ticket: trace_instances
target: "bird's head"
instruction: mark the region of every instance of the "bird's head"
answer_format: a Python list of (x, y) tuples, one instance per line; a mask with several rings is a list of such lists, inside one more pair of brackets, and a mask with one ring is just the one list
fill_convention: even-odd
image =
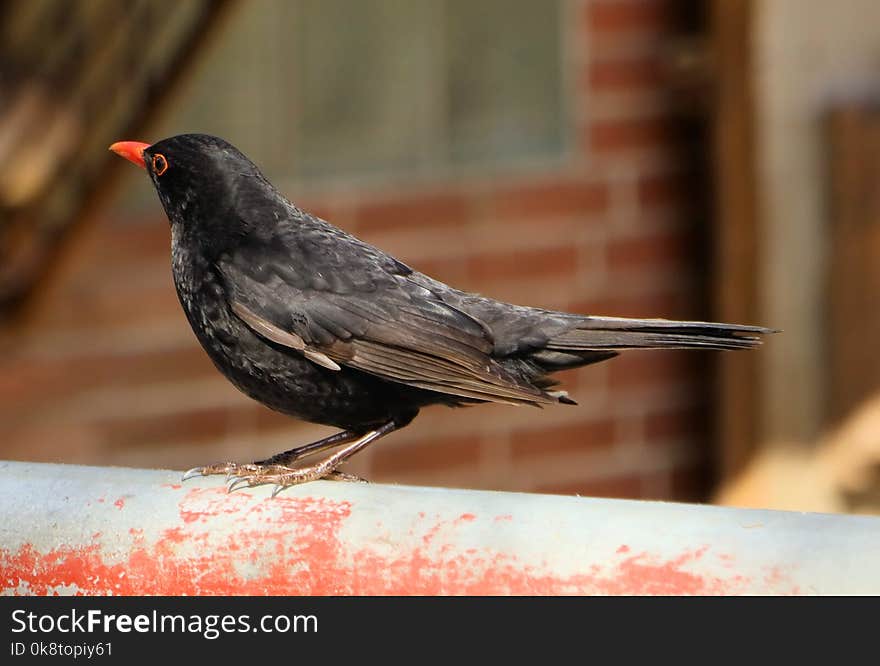
[(131, 141), (121, 141), (110, 146), (110, 150), (147, 171), (153, 183), (172, 226), (214, 236), (241, 235), (253, 222), (240, 214), (255, 200), (260, 200), (263, 206), (281, 205), (281, 198), (255, 165), (243, 153), (221, 138), (202, 134), (183, 134), (161, 140), (153, 144)]

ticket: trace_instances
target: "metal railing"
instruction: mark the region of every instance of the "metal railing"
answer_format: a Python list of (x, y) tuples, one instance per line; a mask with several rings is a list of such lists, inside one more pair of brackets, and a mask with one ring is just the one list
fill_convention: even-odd
[(845, 594), (880, 593), (880, 518), (722, 508), (714, 506), (318, 481), (289, 489), (271, 499), (269, 487), (227, 493), (220, 477), (180, 482), (179, 472), (0, 461), (0, 578), (3, 594), (166, 594), (170, 595), (303, 594)]

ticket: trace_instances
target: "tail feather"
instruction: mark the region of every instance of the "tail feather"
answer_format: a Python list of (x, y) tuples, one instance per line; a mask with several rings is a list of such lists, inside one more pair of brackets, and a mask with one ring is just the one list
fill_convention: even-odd
[(677, 321), (661, 319), (631, 319), (608, 317), (585, 317), (577, 326), (553, 337), (546, 344), (545, 349), (563, 352), (617, 350), (640, 348), (667, 349), (700, 349), (723, 350), (749, 349), (759, 346), (762, 341), (760, 336), (776, 332), (763, 327), (695, 321)]
[[(545, 397), (563, 404), (576, 404), (564, 390), (551, 389), (557, 383), (549, 376), (556, 372), (607, 360), (628, 349), (680, 349), (735, 350), (756, 348), (762, 343), (762, 336), (777, 332), (765, 327), (697, 321), (678, 321), (662, 319), (632, 319), (588, 316), (580, 317), (560, 313), (542, 322), (546, 337), (539, 342), (532, 339), (530, 349), (510, 355), (506, 360), (506, 367), (516, 373), (520, 373), (525, 381), (542, 390)], [(516, 339), (523, 340), (529, 337), (520, 330)], [(530, 323), (533, 329), (541, 330), (541, 324)]]

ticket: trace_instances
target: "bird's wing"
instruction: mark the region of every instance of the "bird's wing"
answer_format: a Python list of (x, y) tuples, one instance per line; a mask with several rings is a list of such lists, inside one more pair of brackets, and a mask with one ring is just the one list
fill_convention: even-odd
[(224, 280), (232, 311), (258, 335), (275, 343), (298, 351), (314, 362), (334, 371), (346, 366), (410, 386), (478, 400), (519, 404), (549, 403), (555, 401), (539, 389), (515, 377), (490, 356), (494, 346), (489, 330), (479, 321), (435, 297), (432, 292), (408, 279), (411, 270), (387, 255), (346, 235), (328, 236), (325, 230), (303, 230), (289, 237), (241, 244), (235, 251), (223, 255), (216, 265)]

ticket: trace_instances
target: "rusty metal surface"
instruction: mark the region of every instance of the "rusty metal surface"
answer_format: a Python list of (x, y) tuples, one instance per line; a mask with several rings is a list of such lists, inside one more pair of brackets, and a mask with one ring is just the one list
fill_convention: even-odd
[(319, 482), (291, 488), (272, 500), (269, 487), (226, 494), (221, 478), (194, 480), (182, 486), (178, 472), (0, 462), (0, 582), (3, 594), (316, 594), (880, 594), (880, 518), (729, 509), (709, 506), (396, 486)]

